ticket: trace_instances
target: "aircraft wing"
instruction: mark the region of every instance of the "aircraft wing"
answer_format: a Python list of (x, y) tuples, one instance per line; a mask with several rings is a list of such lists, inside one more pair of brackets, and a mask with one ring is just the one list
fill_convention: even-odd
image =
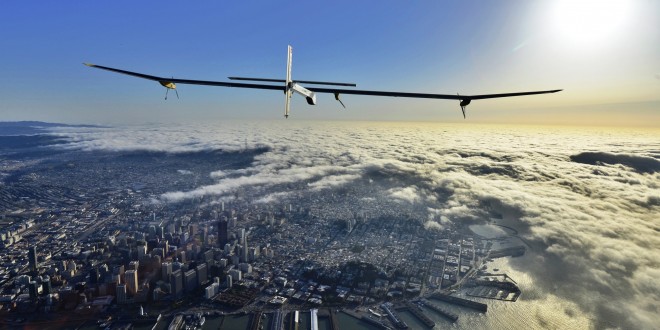
[(341, 94), (415, 98), (459, 100), (463, 114), (465, 118), (465, 107), (473, 100), (553, 93), (561, 91), (561, 89), (538, 91), (473, 95), (463, 95), (420, 93), (364, 90), (321, 87), (302, 87), (297, 83), (317, 84), (333, 86), (356, 86), (356, 84), (313, 81), (290, 80), (290, 61), (291, 47), (289, 47), (289, 57), (287, 69), (287, 80), (278, 79), (256, 78), (228, 77), (232, 80), (255, 81), (261, 82), (284, 83), (283, 85), (210, 81), (160, 77), (87, 63), (83, 64), (91, 67), (159, 82), (163, 86), (169, 89), (176, 89), (176, 84), (185, 84), (228, 87), (273, 90), (283, 91), (286, 95), (285, 118), (289, 113), (289, 100), (293, 91), (306, 97), (308, 104), (315, 105), (316, 101), (315, 93), (325, 93), (334, 94), (336, 100), (345, 106), (339, 97)]
[(309, 87), (306, 88), (314, 92), (321, 93), (344, 94), (382, 96), (397, 97), (418, 98), (441, 99), (464, 100), (469, 99), (471, 100), (496, 98), (529, 95), (551, 93), (559, 92), (562, 89), (541, 91), (523, 92), (495, 94), (473, 95), (432, 94), (426, 93), (394, 92), (386, 91), (357, 90), (349, 89), (320, 88)]
[[(463, 95), (399, 92), (347, 89), (314, 87), (307, 87), (308, 90), (319, 93), (381, 96), (415, 98), (443, 99), (462, 100), (468, 99), (473, 100), (495, 98), (509, 97), (560, 92), (562, 89), (540, 91), (522, 92), (494, 94), (474, 95)], [(155, 81), (185, 84), (243, 88), (274, 90), (284, 91), (286, 86), (278, 85), (210, 81), (160, 77), (103, 66), (99, 65), (84, 63), (87, 66)], [(272, 82), (284, 82), (284, 80), (276, 79), (229, 77), (233, 80), (246, 80)], [(336, 83), (309, 81), (295, 81), (301, 83), (334, 84), (344, 86), (356, 86), (353, 84)]]
[(128, 75), (158, 82), (162, 85), (168, 88), (173, 88), (166, 85), (170, 83), (188, 84), (197, 85), (215, 86), (228, 87), (247, 88), (256, 89), (277, 90), (284, 91), (286, 87), (282, 86), (261, 84), (244, 83), (222, 82), (214, 81), (196, 80), (160, 77), (134, 72), (87, 63), (83, 63), (87, 66), (91, 67)]

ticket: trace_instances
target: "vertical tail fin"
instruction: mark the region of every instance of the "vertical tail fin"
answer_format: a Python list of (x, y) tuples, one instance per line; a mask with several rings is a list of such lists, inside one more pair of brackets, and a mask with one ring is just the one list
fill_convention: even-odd
[(288, 118), (289, 114), (290, 106), (290, 101), (292, 94), (292, 80), (291, 76), (292, 62), (292, 46), (288, 44), (287, 64), (287, 68), (285, 86), (285, 118)]

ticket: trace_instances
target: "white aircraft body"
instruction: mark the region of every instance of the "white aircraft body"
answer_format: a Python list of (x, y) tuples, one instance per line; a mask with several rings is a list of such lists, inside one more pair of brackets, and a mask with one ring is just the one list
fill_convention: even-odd
[[(341, 94), (364, 95), (397, 97), (443, 99), (458, 100), (465, 119), (465, 107), (474, 100), (541, 94), (560, 92), (562, 89), (539, 91), (475, 95), (459, 95), (399, 92), (363, 90), (329, 87), (304, 87), (300, 84), (353, 87), (357, 84), (329, 82), (296, 80), (292, 80), (292, 47), (288, 45), (286, 79), (251, 78), (239, 77), (227, 77), (231, 80), (277, 83), (285, 83), (281, 85), (228, 82), (196, 80), (173, 78), (166, 78), (118, 69), (86, 63), (87, 66), (133, 76), (158, 82), (168, 90), (172, 89), (176, 91), (176, 84), (185, 84), (244, 88), (274, 90), (283, 91), (285, 95), (285, 118), (288, 118), (290, 110), (290, 100), (294, 92), (303, 96), (310, 105), (316, 105), (316, 93), (327, 93), (334, 94), (335, 98), (345, 108), (344, 104), (339, 98)], [(167, 99), (167, 92), (165, 98)]]

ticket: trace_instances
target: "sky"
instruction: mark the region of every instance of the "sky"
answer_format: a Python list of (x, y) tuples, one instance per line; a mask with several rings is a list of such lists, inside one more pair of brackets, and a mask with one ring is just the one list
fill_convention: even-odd
[(485, 94), (536, 90), (565, 89), (557, 94), (475, 101), (468, 108), (467, 120), (463, 119), (456, 100), (428, 100), (344, 95), (345, 110), (329, 95), (319, 95), (317, 106), (308, 106), (302, 97), (294, 97), (291, 120), (359, 120), (638, 126), (660, 127), (660, 2), (648, 0), (612, 1), (425, 1), (413, 2), (391, 1), (275, 2), (271, 1), (186, 3), (167, 1), (60, 2), (16, 1), (5, 3), (0, 14), (0, 121), (39, 120), (56, 122), (111, 124), (203, 122), (231, 119), (283, 119), (284, 96), (274, 91), (179, 85), (180, 100), (173, 95), (164, 101), (165, 91), (158, 83), (85, 67), (86, 62), (156, 75), (192, 79), (226, 81), (228, 76), (284, 78), (287, 45), (293, 45), (293, 79), (353, 82), (361, 89), (450, 94)]

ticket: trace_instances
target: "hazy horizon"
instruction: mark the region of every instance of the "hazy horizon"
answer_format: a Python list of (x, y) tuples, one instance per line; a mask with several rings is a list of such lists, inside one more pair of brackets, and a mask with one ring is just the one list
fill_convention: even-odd
[[(0, 78), (1, 120), (27, 120), (129, 123), (204, 121), (231, 118), (258, 119), (282, 118), (284, 99), (279, 92), (185, 85), (178, 85), (180, 100), (171, 94), (169, 100), (163, 100), (165, 89), (155, 82), (93, 69), (81, 64), (87, 62), (166, 77), (227, 81), (227, 76), (282, 78), (285, 73), (286, 45), (293, 45), (293, 78), (357, 83), (358, 89), (467, 95), (561, 89), (560, 93), (474, 101), (467, 108), (467, 122), (648, 126), (660, 126), (660, 51), (660, 4), (649, 1), (559, 1), (488, 3), (466, 1), (458, 3), (424, 2), (415, 4), (392, 2), (375, 7), (367, 3), (338, 3), (304, 6), (275, 4), (267, 1), (247, 4), (210, 3), (176, 7), (129, 2), (33, 5), (13, 1), (0, 14), (0, 46), (3, 50), (3, 74)], [(346, 110), (329, 95), (322, 94), (316, 106), (308, 106), (300, 96), (293, 99), (291, 117), (309, 120), (366, 120), (454, 122), (464, 121), (457, 101), (342, 95)], [(170, 26), (162, 22), (178, 22)]]

